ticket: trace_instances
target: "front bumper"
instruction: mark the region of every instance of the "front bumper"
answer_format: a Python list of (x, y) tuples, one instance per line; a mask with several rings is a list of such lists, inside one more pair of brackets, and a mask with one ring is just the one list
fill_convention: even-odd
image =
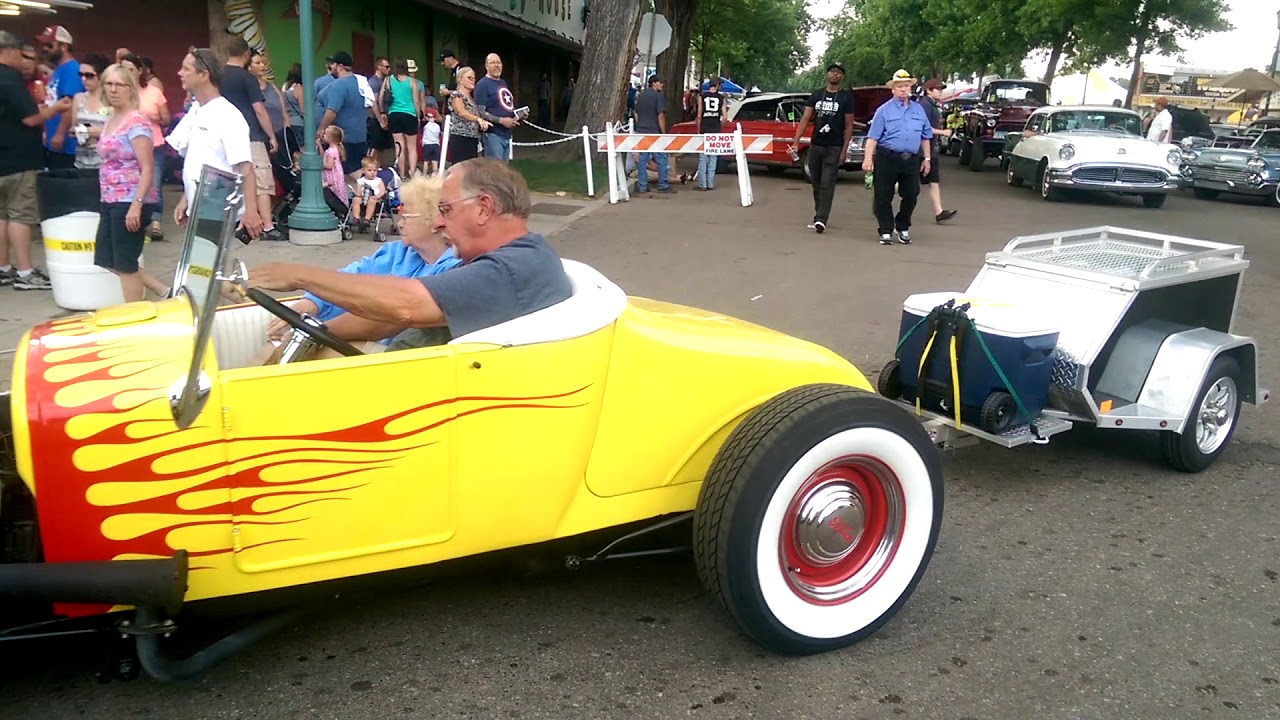
[(1214, 178), (1213, 179), (1198, 177), (1193, 168), (1191, 175), (1186, 182), (1187, 187), (1241, 195), (1261, 197), (1275, 193), (1280, 182), (1280, 178), (1264, 177), (1258, 182)]
[(1158, 172), (1165, 176), (1165, 180), (1148, 182), (1121, 180), (1104, 180), (1080, 176), (1075, 173), (1083, 167), (1067, 169), (1052, 169), (1048, 172), (1047, 181), (1050, 186), (1068, 189), (1126, 193), (1156, 193), (1176, 190), (1182, 185), (1182, 178), (1162, 168), (1142, 166), (1119, 166), (1126, 170)]

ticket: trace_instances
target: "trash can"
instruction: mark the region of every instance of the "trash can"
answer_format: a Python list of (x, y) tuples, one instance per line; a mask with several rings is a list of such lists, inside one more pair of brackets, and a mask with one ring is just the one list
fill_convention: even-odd
[(100, 190), (97, 169), (76, 169), (42, 170), (37, 175), (37, 193), (47, 268), (55, 304), (67, 310), (90, 311), (124, 303), (121, 282), (114, 274), (93, 264), (99, 218)]

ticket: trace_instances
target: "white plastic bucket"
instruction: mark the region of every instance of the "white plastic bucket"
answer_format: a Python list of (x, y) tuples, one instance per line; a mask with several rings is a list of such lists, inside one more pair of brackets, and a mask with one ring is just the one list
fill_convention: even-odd
[(124, 303), (123, 292), (119, 277), (93, 263), (99, 219), (99, 213), (79, 211), (42, 221), (41, 226), (48, 274), (51, 282), (54, 303), (67, 310), (90, 311)]

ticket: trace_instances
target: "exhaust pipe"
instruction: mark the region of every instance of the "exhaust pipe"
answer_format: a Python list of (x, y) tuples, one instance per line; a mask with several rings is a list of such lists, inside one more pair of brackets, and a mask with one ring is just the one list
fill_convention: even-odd
[(156, 608), (168, 615), (176, 615), (181, 609), (187, 588), (188, 553), (180, 549), (174, 557), (166, 559), (88, 562), (0, 564), (0, 600), (121, 605)]

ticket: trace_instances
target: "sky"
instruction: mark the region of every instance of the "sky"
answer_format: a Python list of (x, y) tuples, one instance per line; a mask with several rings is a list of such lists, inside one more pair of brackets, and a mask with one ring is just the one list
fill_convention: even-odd
[[(1217, 71), (1232, 72), (1249, 66), (1264, 72), (1269, 68), (1279, 32), (1276, 13), (1280, 10), (1280, 0), (1224, 0), (1229, 9), (1225, 18), (1236, 29), (1226, 32), (1209, 34), (1197, 40), (1184, 42), (1182, 49), (1185, 54), (1181, 63), (1171, 58), (1148, 57), (1149, 63), (1177, 64)], [(828, 18), (834, 16), (845, 5), (844, 0), (808, 0), (810, 14), (815, 18)], [(1047, 53), (1029, 56), (1023, 67), (1030, 77), (1041, 77), (1047, 65)], [(825, 50), (829, 39), (825, 33), (817, 32), (810, 39), (811, 59), (815, 64)], [(1128, 76), (1131, 66), (1109, 65), (1098, 69), (1107, 76)]]

